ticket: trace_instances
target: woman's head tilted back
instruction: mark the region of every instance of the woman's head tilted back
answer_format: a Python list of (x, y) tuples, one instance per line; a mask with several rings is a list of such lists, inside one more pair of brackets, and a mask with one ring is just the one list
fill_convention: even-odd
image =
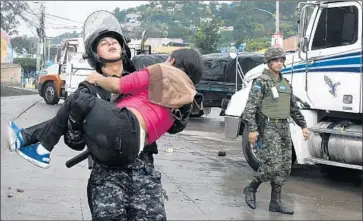
[(202, 79), (203, 71), (203, 63), (201, 54), (197, 51), (193, 49), (179, 49), (172, 52), (171, 57), (175, 59), (175, 63), (174, 65), (175, 67), (183, 70), (191, 79), (194, 84), (197, 84)]

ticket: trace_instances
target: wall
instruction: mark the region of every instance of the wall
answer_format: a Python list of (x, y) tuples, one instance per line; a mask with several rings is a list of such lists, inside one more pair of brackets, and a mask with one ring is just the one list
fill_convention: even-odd
[(1, 63), (12, 63), (13, 61), (13, 50), (10, 44), (10, 38), (8, 34), (1, 30), (1, 50), (0, 54), (1, 58)]
[(14, 86), (21, 87), (21, 66), (18, 64), (6, 64), (2, 63), (1, 66), (1, 85), (4, 86)]
[(283, 50), (285, 51), (294, 50), (294, 51), (298, 49), (297, 44), (298, 46), (298, 37), (295, 36), (291, 36), (291, 37), (284, 39), (283, 44)]

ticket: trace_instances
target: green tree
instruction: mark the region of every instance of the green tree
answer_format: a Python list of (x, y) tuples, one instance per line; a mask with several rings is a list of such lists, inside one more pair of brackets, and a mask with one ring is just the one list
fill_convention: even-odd
[[(127, 13), (137, 13), (142, 15), (141, 23), (142, 29), (148, 29), (148, 37), (164, 37), (167, 31), (169, 38), (180, 38), (195, 43), (199, 42), (202, 46), (204, 40), (200, 41), (196, 39), (213, 39), (213, 36), (209, 37), (202, 30), (206, 29), (205, 25), (202, 18), (218, 18), (218, 28), (224, 26), (233, 26), (234, 29), (232, 33), (221, 33), (218, 44), (223, 43), (230, 44), (235, 42), (237, 46), (241, 43), (246, 43), (247, 39), (251, 40), (250, 49), (256, 48), (260, 48), (270, 42), (271, 35), (275, 32), (275, 18), (270, 14), (258, 9), (266, 10), (275, 14), (275, 1), (241, 1), (229, 3), (219, 3), (211, 0), (208, 5), (197, 1), (184, 2), (182, 1), (153, 1), (148, 4), (125, 10), (115, 9), (114, 13), (120, 22), (123, 22)], [(280, 30), (286, 38), (296, 34), (297, 30), (297, 18), (295, 13), (297, 4), (299, 0), (280, 1)], [(140, 33), (123, 31), (127, 36), (140, 37)]]
[(25, 78), (26, 77), (28, 77), (28, 74), (36, 71), (36, 59), (30, 58), (14, 58), (13, 63), (15, 64), (19, 64), (22, 68), (24, 71)]
[(216, 52), (218, 40), (219, 40), (219, 32), (218, 34), (219, 26), (219, 22), (215, 20), (211, 20), (213, 21), (206, 22), (202, 22), (196, 33), (192, 39), (192, 41), (196, 47), (200, 50), (202, 54), (206, 54)]
[(75, 31), (71, 32), (64, 33), (60, 35), (53, 38), (52, 37), (51, 43), (54, 44), (60, 44), (62, 40), (69, 38), (77, 38), (82, 36), (81, 33), (79, 33)]
[(264, 49), (270, 46), (271, 42), (269, 41), (271, 41), (269, 37), (262, 37), (264, 38), (248, 39), (247, 39), (245, 43), (246, 43), (246, 51), (251, 51), (249, 52), (258, 51)]
[(219, 34), (218, 47), (228, 47), (235, 42), (233, 37), (233, 33), (230, 31), (221, 31)]
[(17, 53), (22, 53), (24, 48), (27, 52), (27, 53), (34, 54), (36, 53), (37, 44), (37, 40), (35, 37), (19, 36), (11, 39), (11, 44)]
[(124, 10), (120, 10), (120, 9), (118, 6), (113, 12), (115, 16), (118, 20), (119, 22), (123, 22), (125, 21), (127, 12)]
[(1, 28), (11, 36), (17, 34), (18, 32), (16, 29), (19, 23), (19, 18), (24, 17), (24, 12), (28, 7), (28, 2), (24, 1), (11, 1), (7, 0), (5, 1), (1, 1), (1, 7), (0, 5), (1, 11), (1, 15), (0, 19), (1, 23)]

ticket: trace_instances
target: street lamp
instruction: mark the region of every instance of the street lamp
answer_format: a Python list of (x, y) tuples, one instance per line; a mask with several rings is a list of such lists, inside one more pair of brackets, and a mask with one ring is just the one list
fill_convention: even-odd
[(278, 34), (280, 33), (279, 28), (279, 1), (276, 1), (276, 13), (274, 14), (269, 11), (263, 9), (257, 8), (256, 8), (257, 10), (265, 12), (271, 15), (275, 18), (276, 22), (275, 26), (276, 28), (275, 33)]

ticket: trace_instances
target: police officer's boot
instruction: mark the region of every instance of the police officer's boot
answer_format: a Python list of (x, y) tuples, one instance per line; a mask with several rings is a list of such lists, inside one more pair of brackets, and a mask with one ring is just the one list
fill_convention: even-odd
[(244, 187), (243, 192), (245, 195), (245, 201), (248, 206), (253, 209), (257, 208), (256, 207), (256, 192), (258, 188), (261, 183), (262, 182), (259, 182), (254, 179), (253, 179), (251, 183)]
[(278, 185), (271, 185), (272, 187), (271, 196), (271, 200), (269, 206), (269, 211), (275, 212), (279, 212), (285, 214), (290, 214), (290, 215), (294, 214), (294, 211), (286, 206), (281, 202), (281, 194), (282, 186)]

